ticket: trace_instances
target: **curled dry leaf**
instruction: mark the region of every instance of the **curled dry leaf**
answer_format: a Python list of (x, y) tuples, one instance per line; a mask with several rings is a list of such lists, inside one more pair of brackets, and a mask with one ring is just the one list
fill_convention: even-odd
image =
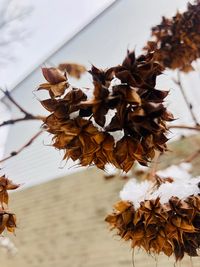
[(71, 76), (75, 78), (80, 79), (82, 74), (83, 74), (87, 71), (85, 67), (85, 66), (79, 64), (73, 63), (62, 63), (58, 65), (58, 69), (64, 72), (66, 72)]

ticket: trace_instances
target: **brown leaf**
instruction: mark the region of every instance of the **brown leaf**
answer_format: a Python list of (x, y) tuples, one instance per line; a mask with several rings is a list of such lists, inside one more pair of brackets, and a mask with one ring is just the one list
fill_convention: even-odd
[(66, 71), (69, 75), (75, 78), (80, 79), (81, 75), (85, 73), (87, 71), (85, 67), (85, 66), (79, 64), (73, 63), (61, 63), (60, 65), (59, 63), (58, 69), (62, 71)]
[(66, 77), (56, 68), (42, 68), (42, 71), (43, 75), (48, 82), (52, 85), (54, 85), (64, 82), (66, 82)]
[(47, 100), (40, 101), (40, 102), (45, 109), (51, 112), (53, 112), (56, 108), (58, 104), (57, 100), (53, 99), (45, 99)]
[(114, 208), (121, 213), (125, 211), (131, 207), (132, 205), (130, 202), (126, 201), (121, 201), (117, 203), (114, 205)]

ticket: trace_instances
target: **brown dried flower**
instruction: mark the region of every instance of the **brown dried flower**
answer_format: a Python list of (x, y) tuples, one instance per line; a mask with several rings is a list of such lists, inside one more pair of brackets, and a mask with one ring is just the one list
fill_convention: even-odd
[(82, 74), (83, 74), (87, 71), (85, 67), (85, 66), (79, 64), (73, 63), (62, 63), (58, 65), (58, 69), (64, 72), (65, 71), (71, 76), (78, 79), (80, 78)]
[(63, 95), (66, 89), (70, 85), (68, 85), (66, 77), (57, 69), (55, 68), (42, 68), (42, 71), (45, 78), (48, 82), (49, 83), (44, 83), (39, 85), (41, 86), (37, 89), (40, 90), (48, 90), (52, 98), (57, 97)]
[(197, 251), (200, 247), (200, 226), (199, 222), (200, 218), (200, 196), (191, 196), (186, 199), (182, 200), (177, 197), (171, 197), (168, 203), (162, 205), (159, 198), (155, 199), (142, 201), (139, 208), (135, 209), (133, 203), (126, 201), (121, 201), (114, 206), (115, 210), (114, 212), (106, 217), (106, 221), (111, 225), (112, 229), (117, 229), (119, 235), (125, 240), (130, 240), (133, 249), (136, 247), (143, 248), (146, 252), (158, 254), (162, 252), (168, 256), (175, 255), (176, 260), (181, 260), (186, 253), (190, 256), (198, 256)]
[[(53, 134), (53, 144), (56, 148), (65, 150), (65, 154), (64, 158), (68, 159), (79, 160), (81, 165), (85, 166), (93, 164), (104, 170), (106, 164), (110, 163), (126, 172), (128, 172), (136, 159), (140, 164), (145, 165), (153, 158), (155, 149), (162, 151), (166, 149), (166, 144), (167, 139), (165, 135), (167, 130), (166, 121), (174, 120), (172, 114), (167, 111), (162, 103), (169, 92), (155, 89), (156, 81), (156, 77), (162, 73), (163, 69), (160, 65), (153, 60), (153, 54), (151, 53), (136, 58), (134, 52), (128, 52), (127, 56), (121, 65), (103, 71), (93, 66), (90, 72), (93, 78), (94, 87), (93, 92), (93, 98), (87, 96), (87, 91), (69, 86), (66, 77), (60, 74), (60, 72), (53, 68), (43, 70), (44, 76), (48, 82), (44, 84), (40, 85), (39, 89), (48, 89), (51, 98), (40, 102), (51, 114), (43, 121), (47, 131)], [(120, 139), (116, 142), (115, 137), (116, 132), (120, 134)], [(61, 84), (62, 90), (59, 89)]]
[(9, 212), (4, 210), (0, 210), (0, 234), (6, 229), (10, 232), (14, 233), (16, 226), (16, 219), (15, 215)]
[(186, 12), (180, 13), (178, 12), (175, 16), (170, 19), (163, 17), (161, 24), (158, 25), (152, 28), (152, 36), (154, 37), (153, 41), (149, 41), (145, 49), (149, 51), (155, 51), (154, 55), (154, 59), (161, 63), (165, 67), (172, 69), (178, 69), (184, 72), (188, 72), (193, 69), (192, 62), (200, 57), (200, 1), (196, 1), (195, 4), (188, 3), (188, 8)]
[(11, 183), (13, 182), (12, 181), (6, 178), (4, 174), (3, 176), (0, 177), (0, 202), (3, 206), (3, 203), (8, 204), (8, 201), (9, 199), (7, 190), (13, 190), (18, 188), (20, 186), (16, 184)]
[(5, 175), (4, 175), (0, 177), (0, 205), (1, 203), (0, 212), (0, 234), (6, 229), (10, 232), (14, 232), (14, 231), (16, 227), (16, 219), (15, 215), (7, 210), (9, 198), (7, 190), (13, 190), (18, 188), (20, 186), (17, 184), (15, 184), (10, 180), (5, 177)]

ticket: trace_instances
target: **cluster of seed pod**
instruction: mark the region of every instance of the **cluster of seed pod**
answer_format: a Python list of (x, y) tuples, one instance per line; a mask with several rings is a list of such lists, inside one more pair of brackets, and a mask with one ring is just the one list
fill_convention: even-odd
[[(166, 121), (173, 121), (173, 116), (163, 105), (164, 100), (168, 93), (167, 91), (163, 91), (155, 89), (157, 76), (161, 74), (164, 69), (153, 58), (153, 53), (142, 55), (136, 58), (134, 52), (128, 52), (126, 57), (122, 64), (105, 70), (101, 70), (93, 66), (91, 70), (89, 71), (93, 78), (94, 88), (90, 89), (94, 95), (91, 97), (82, 89), (70, 86), (66, 74), (61, 72), (55, 68), (43, 68), (43, 74), (47, 82), (39, 86), (39, 90), (48, 90), (50, 98), (41, 102), (45, 109), (51, 113), (44, 121), (45, 129), (53, 135), (53, 143), (54, 147), (65, 151), (64, 159), (79, 160), (80, 165), (85, 166), (95, 164), (99, 169), (104, 169), (106, 164), (110, 163), (126, 172), (130, 170), (136, 160), (144, 166), (154, 157), (155, 149), (163, 152), (166, 148), (166, 134), (167, 130)], [(116, 133), (119, 137), (116, 141)]]
[(143, 248), (147, 253), (158, 254), (163, 253), (168, 256), (174, 255), (177, 260), (181, 260), (184, 256), (186, 254), (190, 256), (198, 256), (198, 251), (200, 247), (200, 196), (195, 196), (193, 195), (183, 200), (176, 197), (171, 197), (167, 203), (163, 204), (161, 203), (159, 198), (150, 200), (141, 201), (139, 208), (135, 209), (133, 203), (126, 201), (121, 201), (115, 205), (115, 211), (106, 217), (106, 220), (112, 228), (117, 230), (118, 235), (128, 242), (129, 239), (132, 248)]
[(200, 2), (199, 0), (192, 4), (188, 3), (188, 8), (185, 12), (181, 13), (178, 12), (175, 16), (169, 19), (163, 16), (162, 22), (158, 25), (152, 28), (152, 32), (153, 40), (148, 42), (144, 50), (155, 51), (154, 55), (154, 59), (161, 63), (165, 67), (172, 69), (178, 69), (184, 72), (188, 72), (193, 70), (192, 62), (200, 57)]
[(8, 190), (13, 190), (18, 188), (20, 186), (16, 184), (13, 184), (11, 180), (7, 179), (5, 176), (1, 176), (0, 179), (0, 234), (6, 229), (10, 232), (14, 232), (16, 227), (16, 219), (15, 215), (8, 210), (8, 200), (9, 202)]

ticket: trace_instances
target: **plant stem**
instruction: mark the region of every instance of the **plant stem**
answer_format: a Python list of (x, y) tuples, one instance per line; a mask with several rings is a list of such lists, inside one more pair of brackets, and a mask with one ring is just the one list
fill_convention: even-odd
[(181, 125), (172, 125), (167, 128), (169, 129), (174, 129), (172, 128), (177, 129), (184, 129), (189, 130), (200, 131), (200, 126), (199, 125), (195, 126)]
[(185, 102), (188, 109), (195, 124), (198, 126), (199, 124), (193, 110), (193, 106), (192, 105), (189, 101), (185, 93), (185, 91), (183, 85), (181, 81), (181, 76), (179, 71), (178, 70), (177, 80), (174, 80), (174, 81), (179, 87)]
[(40, 131), (36, 133), (33, 137), (30, 138), (32, 139), (27, 140), (29, 141), (25, 143), (22, 147), (15, 151), (12, 151), (9, 156), (6, 157), (1, 160), (0, 159), (0, 163), (4, 162), (9, 159), (16, 156), (20, 153), (26, 148), (32, 144), (38, 137), (39, 136), (43, 133), (43, 130), (40, 130)]
[(2, 121), (4, 122), (0, 123), (0, 127), (8, 125), (15, 124), (15, 123), (30, 120), (41, 120), (41, 121), (45, 119), (45, 117), (43, 116), (38, 115), (34, 115), (25, 110), (21, 105), (16, 102), (16, 101), (11, 95), (9, 91), (0, 89), (4, 94), (10, 101), (20, 112), (24, 114), (24, 117), (19, 118), (15, 119), (11, 119), (6, 121)]

